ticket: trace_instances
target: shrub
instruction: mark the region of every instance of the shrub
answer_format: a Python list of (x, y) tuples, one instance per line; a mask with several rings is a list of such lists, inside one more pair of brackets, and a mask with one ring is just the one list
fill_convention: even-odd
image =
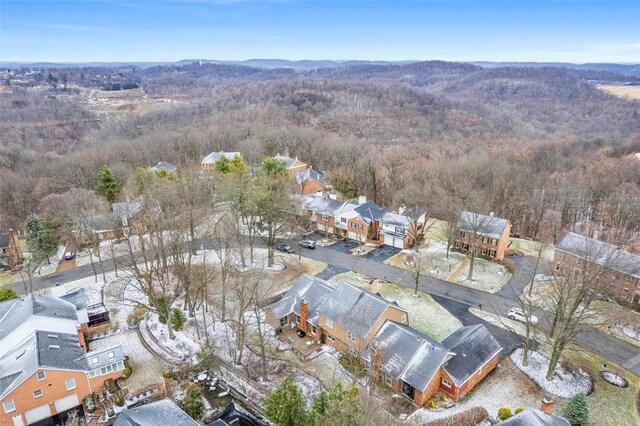
[(104, 387), (106, 388), (109, 393), (113, 394), (117, 392), (117, 386), (114, 380), (112, 379), (106, 379), (104, 383)]
[(0, 288), (0, 301), (3, 301), (12, 299), (17, 298), (17, 294), (13, 289), (9, 288)]
[(514, 273), (515, 269), (515, 267), (512, 259), (508, 258), (504, 258), (502, 261), (502, 263), (507, 271), (512, 274)]
[(124, 405), (125, 401), (123, 396), (118, 396), (115, 401), (115, 404), (120, 407), (122, 407)]
[(115, 412), (113, 408), (109, 408), (107, 411), (107, 415), (109, 418), (115, 416)]
[(183, 327), (186, 320), (186, 318), (184, 314), (181, 309), (175, 308), (174, 308), (171, 313), (171, 317), (170, 319), (172, 328), (177, 331), (182, 330)]
[(434, 409), (436, 407), (436, 403), (434, 399), (429, 399), (427, 403), (428, 408)]
[(447, 397), (447, 395), (443, 392), (439, 394), (439, 398), (441, 402), (442, 402), (446, 401)]
[(524, 411), (524, 407), (517, 407), (514, 413), (517, 414), (523, 411)]
[(205, 408), (202, 399), (202, 394), (200, 388), (196, 386), (194, 386), (188, 389), (187, 394), (185, 398), (180, 404), (181, 408), (192, 418), (198, 420), (202, 417)]
[(498, 411), (498, 418), (501, 420), (505, 420), (513, 416), (511, 409), (507, 407), (501, 407)]
[(126, 366), (123, 371), (124, 376), (128, 377), (132, 374), (132, 370), (131, 367), (127, 366)]
[(562, 410), (562, 415), (568, 420), (570, 424), (577, 426), (590, 426), (591, 422), (588, 403), (585, 393), (579, 393), (570, 399), (566, 404)]
[(172, 371), (168, 371), (163, 373), (162, 374), (163, 378), (168, 379), (174, 378), (174, 373)]
[(127, 324), (130, 326), (138, 325), (142, 319), (146, 312), (146, 310), (143, 306), (139, 305), (137, 306), (136, 306), (132, 313), (127, 317)]

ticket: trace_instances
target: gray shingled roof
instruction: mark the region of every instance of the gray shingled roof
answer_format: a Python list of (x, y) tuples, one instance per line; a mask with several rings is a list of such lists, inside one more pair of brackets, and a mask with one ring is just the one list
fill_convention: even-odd
[(222, 151), (220, 152), (213, 152), (208, 155), (202, 160), (201, 164), (205, 165), (206, 164), (213, 164), (216, 162), (223, 156), (230, 160), (231, 158), (232, 160), (235, 156), (239, 156), (242, 157), (242, 154), (239, 152), (226, 152)]
[(149, 169), (154, 170), (165, 170), (169, 172), (175, 172), (177, 169), (177, 167), (169, 162), (162, 161), (160, 162), (159, 162), (154, 166)]
[(462, 327), (452, 333), (443, 340), (442, 344), (452, 352), (456, 354), (452, 359), (450, 359), (444, 368), (454, 381), (456, 386), (460, 386), (465, 382), (488, 361), (499, 352), (503, 349), (483, 324), (470, 326)]
[(383, 223), (393, 225), (395, 226), (408, 227), (410, 222), (409, 218), (407, 216), (392, 212), (387, 209), (382, 207), (371, 201), (367, 201), (354, 209), (360, 215), (362, 219), (369, 223), (373, 220)]
[(556, 246), (556, 250), (561, 250), (597, 263), (615, 270), (640, 278), (640, 256), (638, 256), (623, 250), (616, 246), (575, 233), (569, 231)]
[(0, 341), (32, 316), (39, 316), (55, 318), (63, 318), (77, 320), (77, 314), (75, 306), (68, 302), (58, 298), (42, 295), (32, 294), (21, 298), (0, 302)]
[(157, 426), (161, 425), (174, 426), (196, 426), (199, 424), (190, 417), (173, 402), (167, 398), (154, 402), (126, 410), (120, 413), (115, 421), (114, 426)]
[(373, 362), (376, 353), (381, 354), (382, 370), (389, 372), (391, 376), (402, 380), (420, 391), (424, 391), (435, 374), (447, 358), (450, 352), (441, 344), (428, 336), (406, 325), (387, 320), (383, 325), (367, 348), (364, 354)]
[(310, 167), (305, 170), (295, 173), (295, 180), (297, 184), (301, 184), (311, 179), (319, 182), (323, 184), (326, 182), (325, 174)]
[(116, 217), (123, 218), (128, 218), (134, 215), (140, 211), (144, 208), (150, 208), (151, 210), (160, 211), (160, 205), (157, 201), (143, 195), (141, 195), (131, 202), (121, 202), (112, 204), (112, 209), (113, 213)]
[(85, 222), (86, 226), (90, 229), (95, 232), (106, 231), (120, 228), (119, 224), (119, 220), (114, 215), (107, 213), (103, 214), (94, 214), (86, 217)]
[(10, 233), (0, 233), (0, 249), (4, 249), (8, 247), (9, 247), (10, 239)]
[(485, 215), (477, 213), (473, 213), (464, 211), (461, 214), (457, 225), (459, 230), (471, 232), (477, 232), (481, 235), (499, 239), (502, 235), (509, 221), (505, 219)]
[(291, 168), (295, 163), (298, 160), (285, 155), (283, 155), (277, 154), (277, 155), (273, 157), (277, 160), (284, 161), (287, 169)]
[(77, 289), (70, 293), (60, 296), (60, 299), (62, 299), (73, 304), (77, 310), (86, 309), (87, 305), (86, 296), (83, 289)]
[(396, 303), (387, 300), (378, 295), (373, 294), (347, 282), (338, 282), (335, 289), (319, 307), (319, 313), (332, 320), (341, 326), (354, 333), (358, 337), (363, 338), (368, 334), (375, 323), (380, 317), (387, 307), (392, 305), (398, 307)]
[(547, 414), (537, 409), (526, 409), (521, 412), (499, 423), (500, 426), (570, 426), (570, 423), (562, 417)]
[(301, 300), (306, 300), (309, 304), (309, 321), (314, 325), (319, 326), (318, 318), (319, 320), (318, 308), (335, 288), (325, 281), (319, 278), (305, 274), (302, 274), (294, 284), (280, 300), (269, 306), (276, 317), (279, 318), (291, 313), (300, 314), (299, 309)]
[(308, 197), (305, 203), (306, 209), (314, 211), (320, 214), (325, 214), (332, 217), (341, 212), (353, 209), (355, 205), (341, 201), (329, 198), (319, 197)]

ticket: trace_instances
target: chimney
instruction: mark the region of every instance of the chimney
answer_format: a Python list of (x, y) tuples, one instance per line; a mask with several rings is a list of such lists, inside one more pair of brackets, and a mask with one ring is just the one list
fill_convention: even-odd
[(308, 318), (309, 320), (309, 311), (308, 302), (305, 300), (301, 300), (300, 303), (300, 321), (299, 328), (306, 333), (310, 332), (309, 331)]
[(542, 411), (547, 414), (552, 414), (555, 402), (549, 397), (545, 396), (542, 401), (541, 410)]
[(367, 198), (366, 197), (361, 195), (361, 196), (358, 197), (358, 204), (361, 205), (367, 202)]
[(399, 207), (398, 212), (400, 215), (404, 215), (406, 212), (406, 207), (407, 206), (403, 205)]
[(336, 194), (332, 193), (329, 194), (329, 199), (331, 199), (336, 200), (337, 198)]
[(490, 218), (491, 217), (494, 217), (494, 212), (493, 211), (489, 213)]
[(380, 351), (379, 345), (377, 341), (376, 340), (373, 344), (373, 348), (371, 358), (372, 356), (371, 365), (371, 370), (375, 372), (380, 370), (382, 363), (383, 359), (381, 349)]

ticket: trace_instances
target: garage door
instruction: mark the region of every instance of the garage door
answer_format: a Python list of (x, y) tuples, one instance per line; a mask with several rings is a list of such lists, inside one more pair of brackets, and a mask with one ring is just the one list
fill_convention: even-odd
[(27, 424), (35, 423), (37, 421), (51, 416), (51, 412), (50, 408), (48, 404), (45, 404), (40, 406), (29, 411), (25, 412), (25, 417), (27, 421)]
[(80, 404), (77, 393), (55, 401), (55, 408), (57, 413), (59, 413), (70, 409), (76, 407)]

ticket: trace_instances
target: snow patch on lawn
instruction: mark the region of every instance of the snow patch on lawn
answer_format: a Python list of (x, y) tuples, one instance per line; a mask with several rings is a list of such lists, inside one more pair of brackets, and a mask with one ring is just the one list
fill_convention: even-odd
[(570, 398), (579, 393), (589, 394), (593, 387), (593, 381), (590, 375), (581, 369), (573, 373), (568, 371), (558, 362), (551, 381), (547, 381), (545, 377), (549, 364), (549, 359), (540, 353), (530, 350), (528, 367), (522, 366), (522, 349), (518, 348), (509, 356), (515, 365), (528, 376), (545, 391), (563, 398)]
[(616, 327), (620, 329), (625, 335), (635, 340), (636, 340), (640, 341), (640, 330), (639, 330), (632, 326), (628, 325), (620, 324), (616, 324)]

